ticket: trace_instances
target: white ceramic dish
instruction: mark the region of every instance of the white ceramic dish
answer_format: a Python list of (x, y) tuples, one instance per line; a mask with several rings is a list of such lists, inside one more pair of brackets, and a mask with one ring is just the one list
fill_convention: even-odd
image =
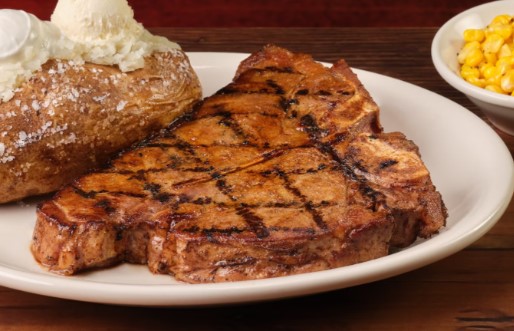
[(474, 103), (479, 107), (493, 124), (504, 132), (514, 135), (514, 97), (493, 92), (475, 86), (462, 79), (459, 73), (459, 66), (457, 58), (457, 54), (464, 43), (463, 38), (463, 31), (470, 28), (482, 29), (489, 24), (494, 17), (501, 14), (505, 14), (514, 15), (514, 0), (504, 0), (502, 1), (496, 1), (480, 5), (467, 10), (454, 17), (444, 24), (438, 31), (433, 39), (431, 51), (434, 66), (441, 76), (444, 79), (453, 87), (463, 93)]
[[(58, 276), (42, 270), (32, 258), (29, 248), (34, 220), (34, 205), (15, 204), (0, 206), (0, 285), (49, 296), (101, 303), (150, 306), (188, 306), (247, 302), (296, 296), (338, 289), (379, 280), (415, 269), (443, 258), (464, 248), (487, 232), (502, 214), (509, 202), (513, 191), (513, 163), (509, 151), (495, 132), (475, 115), (455, 103), (433, 93), (407, 83), (366, 71), (355, 70), (382, 109), (382, 121), (386, 131), (401, 130), (417, 143), (437, 187), (442, 193), (450, 214), (447, 227), (435, 237), (383, 258), (351, 266), (331, 270), (271, 279), (228, 283), (191, 285), (177, 282), (167, 275), (151, 275), (146, 266), (122, 265), (109, 269), (90, 272), (71, 277)], [(229, 82), (238, 64), (246, 55), (226, 53), (191, 53), (190, 58), (201, 79), (207, 96)]]

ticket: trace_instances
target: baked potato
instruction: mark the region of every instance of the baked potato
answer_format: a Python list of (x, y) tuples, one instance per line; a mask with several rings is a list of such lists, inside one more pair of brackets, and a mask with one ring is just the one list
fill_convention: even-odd
[(121, 72), (117, 67), (87, 63), (78, 64), (71, 61), (51, 60), (15, 91), (15, 96), (7, 102), (0, 103), (0, 204), (51, 192), (80, 175), (107, 162), (110, 156), (161, 129), (192, 107), (201, 97), (201, 85), (185, 53), (178, 49), (163, 53), (155, 53), (145, 58), (145, 67), (131, 72)]

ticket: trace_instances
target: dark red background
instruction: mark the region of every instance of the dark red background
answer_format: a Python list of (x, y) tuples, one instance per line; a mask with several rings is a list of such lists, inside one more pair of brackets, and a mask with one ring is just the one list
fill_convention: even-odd
[[(310, 0), (227, 0), (223, 1), (205, 0), (128, 0), (135, 12), (136, 19), (148, 27), (247, 27), (298, 26), (309, 27), (352, 26), (438, 26), (460, 11), (488, 1), (470, 0), (435, 0), (431, 1), (407, 0)], [(0, 0), (0, 8), (22, 9), (33, 13), (41, 19), (49, 19), (57, 0)]]

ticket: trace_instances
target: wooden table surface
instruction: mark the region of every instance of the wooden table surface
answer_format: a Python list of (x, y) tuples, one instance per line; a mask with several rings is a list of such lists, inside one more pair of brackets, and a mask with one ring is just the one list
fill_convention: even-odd
[[(466, 249), (432, 265), (392, 278), (368, 284), (317, 295), (262, 303), (191, 309), (179, 308), (145, 308), (112, 306), (71, 301), (41, 296), (0, 287), (0, 330), (262, 330), (510, 330), (514, 330), (514, 207), (512, 201), (506, 212), (490, 232)], [(246, 28), (242, 29), (216, 28), (165, 28), (152, 30), (177, 41), (188, 51), (253, 52), (266, 43), (274, 43), (292, 50), (312, 53), (316, 59), (330, 62), (344, 57), (351, 66), (398, 78), (435, 92), (457, 102), (483, 118), (479, 110), (462, 95), (444, 82), (435, 71), (430, 58), (430, 47), (436, 28)], [(498, 132), (511, 151), (514, 152), (514, 137)]]

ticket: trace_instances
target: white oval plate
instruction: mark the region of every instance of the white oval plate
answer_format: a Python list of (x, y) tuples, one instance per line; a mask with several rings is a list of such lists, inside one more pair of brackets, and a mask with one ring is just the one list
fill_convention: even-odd
[[(290, 297), (327, 291), (375, 281), (403, 273), (439, 260), (464, 248), (487, 232), (504, 212), (511, 198), (514, 185), (512, 156), (501, 139), (489, 126), (468, 110), (451, 101), (433, 93), (405, 82), (362, 70), (354, 70), (381, 108), (381, 119), (386, 131), (400, 130), (417, 143), (434, 181), (449, 210), (448, 226), (431, 239), (417, 242), (411, 247), (382, 258), (342, 268), (291, 276), (252, 281), (194, 285), (181, 283), (166, 275), (152, 275), (146, 267), (126, 264), (103, 270), (93, 271), (70, 277), (59, 276), (46, 272), (33, 260), (29, 248), (35, 217), (35, 205), (13, 204), (0, 206), (0, 285), (43, 295), (76, 300), (111, 304), (153, 306), (186, 306), (248, 302)], [(248, 55), (229, 53), (189, 53), (191, 62), (199, 75), (207, 96), (230, 82), (238, 64)]]

